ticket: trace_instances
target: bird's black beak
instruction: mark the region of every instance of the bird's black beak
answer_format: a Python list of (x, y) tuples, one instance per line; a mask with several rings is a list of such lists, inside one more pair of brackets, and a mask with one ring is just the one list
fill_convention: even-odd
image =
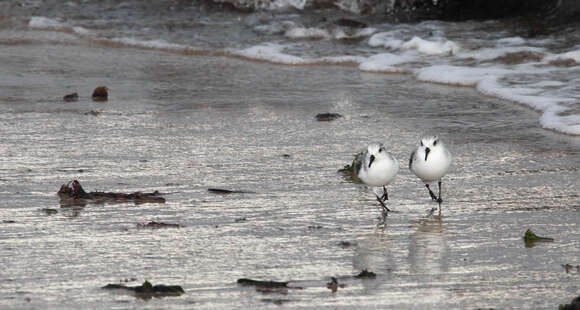
[(375, 159), (375, 156), (373, 155), (370, 156), (369, 166), (368, 166), (370, 169), (371, 165)]
[(427, 158), (431, 150), (427, 147), (425, 150), (425, 161), (427, 161)]

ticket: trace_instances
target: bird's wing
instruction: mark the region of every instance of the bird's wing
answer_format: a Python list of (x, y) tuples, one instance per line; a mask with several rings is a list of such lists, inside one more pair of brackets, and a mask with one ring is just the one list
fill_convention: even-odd
[(360, 171), (363, 166), (363, 164), (366, 153), (362, 152), (364, 153), (359, 153), (356, 157), (354, 166), (355, 170), (355, 175), (358, 177)]

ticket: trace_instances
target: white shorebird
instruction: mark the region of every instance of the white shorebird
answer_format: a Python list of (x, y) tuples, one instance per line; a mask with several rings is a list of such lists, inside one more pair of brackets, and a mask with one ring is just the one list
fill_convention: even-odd
[(396, 175), (399, 169), (399, 164), (396, 158), (391, 153), (387, 152), (384, 146), (379, 143), (371, 143), (362, 155), (358, 156), (355, 165), (355, 175), (366, 184), (370, 186), (383, 188), (383, 193), (381, 197), (375, 193), (377, 199), (383, 208), (383, 213), (385, 216), (389, 210), (384, 202), (389, 199), (386, 186), (392, 182)]
[[(441, 210), (441, 205), (442, 201), (441, 192), (441, 179), (447, 172), (452, 162), (452, 158), (451, 154), (437, 136), (428, 136), (422, 138), (419, 146), (411, 154), (409, 162), (409, 169), (418, 177), (423, 181), (430, 194), (431, 198), (439, 203), (439, 213)], [(438, 181), (439, 194), (437, 197), (430, 188), (428, 183)]]

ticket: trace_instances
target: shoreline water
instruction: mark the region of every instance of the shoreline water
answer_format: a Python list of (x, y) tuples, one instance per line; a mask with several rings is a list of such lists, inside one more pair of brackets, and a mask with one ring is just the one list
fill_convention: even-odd
[[(417, 81), (455, 86), (460, 85), (474, 88), (483, 95), (491, 96), (526, 106), (540, 113), (539, 121), (544, 129), (575, 136), (580, 135), (580, 118), (576, 113), (577, 95), (567, 83), (575, 84), (578, 80), (566, 81), (565, 75), (576, 72), (576, 69), (563, 71), (558, 68), (570, 66), (577, 68), (578, 52), (574, 49), (568, 52), (549, 53), (542, 40), (529, 40), (530, 46), (526, 46), (527, 40), (520, 37), (498, 38), (496, 50), (492, 48), (482, 48), (474, 52), (468, 50), (453, 41), (438, 37), (424, 39), (415, 35), (407, 43), (395, 37), (400, 30), (386, 32), (370, 27), (365, 28), (349, 36), (344, 34), (347, 39), (363, 40), (368, 38), (368, 44), (374, 48), (385, 47), (386, 51), (379, 53), (369, 50), (357, 55), (348, 55), (348, 50), (336, 52), (347, 54), (337, 54), (308, 56), (297, 53), (296, 47), (308, 42), (325, 41), (307, 34), (315, 28), (292, 28), (301, 33), (296, 42), (262, 42), (243, 48), (230, 48), (197, 47), (188, 43), (172, 43), (162, 39), (147, 40), (130, 37), (104, 38), (82, 27), (69, 25), (43, 17), (31, 17), (29, 27), (34, 30), (60, 32), (70, 34), (80, 39), (111, 48), (135, 48), (198, 56), (217, 56), (259, 61), (280, 65), (300, 66), (323, 65), (356, 66), (362, 71), (381, 73), (412, 74)], [(417, 67), (413, 63), (427, 61), (438, 55), (449, 58), (440, 64), (435, 62)], [(481, 66), (471, 68), (457, 61), (468, 61), (474, 59), (481, 62)], [(491, 60), (499, 60), (498, 65), (490, 67), (485, 63)], [(504, 58), (516, 64), (507, 66), (502, 62)], [(427, 30), (433, 27), (426, 23)], [(442, 24), (445, 28), (451, 24)], [(532, 76), (539, 76), (528, 81)]]

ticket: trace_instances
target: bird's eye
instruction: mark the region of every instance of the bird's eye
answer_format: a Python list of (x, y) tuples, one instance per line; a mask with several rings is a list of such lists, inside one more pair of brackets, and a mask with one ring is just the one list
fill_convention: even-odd
[(437, 145), (438, 140), (435, 140), (433, 144), (434, 146)]
[(420, 145), (420, 146), (424, 146), (423, 142), (421, 140)]
[(383, 148), (379, 148), (379, 152), (378, 150), (379, 153), (383, 151)]

